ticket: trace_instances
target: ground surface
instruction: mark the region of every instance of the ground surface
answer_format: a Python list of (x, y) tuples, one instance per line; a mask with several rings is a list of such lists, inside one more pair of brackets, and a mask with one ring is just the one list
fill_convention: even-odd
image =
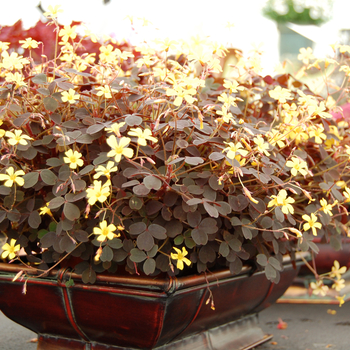
[[(259, 317), (261, 326), (264, 332), (274, 335), (273, 339), (269, 342), (257, 347), (256, 350), (319, 350), (323, 349), (338, 350), (350, 350), (350, 302), (346, 302), (340, 309), (338, 305), (286, 304), (276, 304), (260, 313)], [(279, 322), (278, 317), (288, 324), (286, 329), (278, 329), (277, 326)], [(331, 314), (329, 310), (335, 310), (337, 314)]]
[[(336, 305), (284, 304), (276, 304), (260, 313), (260, 322), (263, 332), (274, 335), (272, 340), (262, 345), (258, 346), (255, 350), (321, 350), (325, 349), (336, 350), (350, 350), (350, 302), (348, 302), (340, 308)], [(31, 339), (35, 338), (36, 334), (22, 327), (8, 319), (0, 312), (0, 350), (36, 350), (36, 343), (30, 343)], [(288, 324), (286, 329), (278, 329), (279, 317)], [(330, 314), (326, 310), (335, 310), (336, 314)]]

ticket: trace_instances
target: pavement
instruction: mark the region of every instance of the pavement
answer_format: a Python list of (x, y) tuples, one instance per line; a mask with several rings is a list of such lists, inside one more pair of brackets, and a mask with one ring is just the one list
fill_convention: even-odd
[[(337, 350), (350, 350), (350, 302), (346, 302), (342, 307), (336, 305), (318, 304), (290, 304), (278, 303), (263, 311), (259, 314), (259, 318), (261, 327), (265, 333), (273, 335), (273, 339), (264, 344), (256, 347), (255, 350), (320, 350), (324, 349)], [(35, 342), (30, 342), (36, 339), (36, 334), (13, 322), (0, 313), (0, 350), (35, 350), (37, 345)], [(285, 323), (286, 329), (278, 329), (280, 319)]]

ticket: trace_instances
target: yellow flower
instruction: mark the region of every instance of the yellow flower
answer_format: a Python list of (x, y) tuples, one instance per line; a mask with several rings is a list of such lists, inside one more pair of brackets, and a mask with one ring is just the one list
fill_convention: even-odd
[(69, 150), (65, 152), (66, 157), (63, 158), (64, 162), (69, 164), (69, 166), (71, 169), (75, 169), (79, 166), (83, 166), (84, 162), (81, 158), (82, 156), (82, 154), (76, 151), (73, 152), (70, 148)]
[(63, 42), (67, 42), (70, 38), (73, 40), (76, 38), (77, 34), (75, 31), (76, 30), (76, 26), (71, 27), (70, 25), (65, 25), (64, 28), (61, 29), (59, 33), (59, 36), (62, 37)]
[(52, 212), (51, 211), (48, 207), (48, 204), (50, 203), (46, 203), (46, 206), (44, 206), (40, 208), (40, 212), (39, 215), (47, 215), (45, 214), (52, 216)]
[(336, 260), (335, 260), (331, 270), (330, 277), (333, 278), (341, 279), (341, 275), (345, 273), (347, 269), (346, 265), (340, 268), (340, 265), (338, 261)]
[(294, 209), (292, 205), (290, 205), (296, 201), (292, 198), (287, 196), (287, 191), (283, 189), (281, 190), (280, 190), (277, 196), (273, 195), (271, 196), (272, 200), (268, 203), (268, 207), (276, 206), (281, 207), (282, 212), (285, 214), (291, 213), (292, 214), (294, 213)]
[(127, 51), (122, 51), (118, 49), (114, 49), (116, 50), (114, 51), (117, 57), (118, 56), (120, 59), (121, 64), (123, 61), (128, 59), (129, 58), (135, 57), (134, 56), (131, 52)]
[(248, 151), (244, 149), (243, 148), (242, 144), (239, 142), (235, 144), (232, 142), (228, 142), (230, 143), (225, 142), (228, 146), (222, 152), (228, 151), (227, 152), (227, 157), (230, 159), (235, 159), (236, 155), (239, 154), (243, 156), (243, 157), (247, 155), (248, 153)]
[(122, 123), (114, 123), (109, 127), (104, 129), (108, 132), (114, 132), (120, 139), (121, 135), (120, 132), (120, 128), (124, 126), (125, 124), (125, 122), (120, 122)]
[(267, 150), (269, 147), (270, 146), (269, 143), (265, 142), (263, 138), (260, 136), (258, 136), (253, 139), (254, 142), (257, 146), (257, 148), (260, 153), (264, 153), (267, 156), (271, 155), (270, 154)]
[(114, 157), (116, 163), (119, 163), (123, 155), (128, 158), (131, 158), (133, 155), (133, 149), (126, 147), (130, 144), (131, 139), (127, 137), (123, 137), (119, 139), (119, 143), (118, 144), (117, 138), (113, 135), (107, 138), (107, 143), (112, 149), (112, 150), (108, 152), (107, 156), (110, 157)]
[(88, 203), (93, 206), (98, 200), (101, 204), (102, 203), (107, 200), (110, 194), (110, 186), (111, 182), (109, 180), (104, 184), (102, 186), (102, 181), (98, 181), (96, 179), (93, 183), (93, 186), (90, 187), (86, 189), (87, 194), (86, 196), (88, 199)]
[(239, 83), (235, 80), (233, 79), (232, 81), (225, 79), (224, 78), (224, 82), (223, 86), (227, 89), (229, 89), (229, 93), (237, 93), (239, 89), (240, 91), (244, 90), (244, 88), (243, 86), (239, 86)]
[(147, 55), (140, 58), (134, 63), (136, 63), (138, 68), (142, 67), (144, 65), (148, 68), (156, 63), (156, 57), (152, 56), (147, 56)]
[(116, 59), (116, 52), (114, 51), (114, 47), (110, 44), (106, 45), (108, 46), (101, 46), (100, 48), (100, 52), (99, 57), (102, 63), (111, 63), (115, 61)]
[(35, 40), (30, 37), (23, 40), (21, 40), (18, 42), (22, 44), (21, 47), (27, 49), (35, 49), (37, 48), (39, 43)]
[(317, 281), (316, 283), (311, 281), (310, 286), (313, 290), (313, 294), (317, 295), (320, 294), (323, 296), (325, 296), (328, 291), (328, 286), (324, 285), (322, 281)]
[(305, 64), (309, 64), (309, 60), (316, 58), (314, 57), (312, 48), (308, 47), (307, 49), (303, 48), (300, 48), (299, 52), (301, 53), (298, 56), (298, 60), (300, 60)]
[(116, 230), (116, 226), (113, 224), (111, 224), (107, 226), (107, 221), (105, 220), (101, 222), (100, 221), (99, 227), (94, 227), (93, 232), (96, 235), (98, 235), (97, 240), (100, 242), (104, 242), (104, 241), (109, 239), (111, 240), (115, 237), (121, 236), (119, 235), (121, 234), (117, 235), (113, 232)]
[(169, 96), (176, 96), (175, 100), (173, 102), (175, 106), (180, 106), (182, 103), (184, 98), (187, 103), (192, 104), (195, 100), (196, 99), (192, 96), (198, 92), (193, 88), (187, 89), (185, 89), (178, 85), (179, 86), (174, 86), (174, 89), (170, 88), (166, 90), (166, 95)]
[(282, 88), (279, 86), (278, 86), (273, 90), (269, 91), (270, 98), (271, 97), (277, 100), (278, 100), (279, 103), (286, 103), (287, 100), (291, 100), (292, 99), (291, 92), (289, 89)]
[(233, 117), (232, 113), (230, 113), (228, 112), (228, 108), (224, 106), (222, 106), (222, 110), (220, 111), (221, 110), (216, 111), (216, 114), (223, 116), (221, 118), (224, 123), (230, 123), (232, 121), (233, 124), (236, 124), (236, 122)]
[(269, 138), (268, 142), (273, 146), (277, 145), (276, 144), (281, 148), (285, 147), (285, 143), (282, 140), (286, 138), (286, 136), (282, 134), (277, 130), (275, 129), (271, 129), (271, 130), (268, 134)]
[(322, 228), (322, 224), (318, 222), (317, 223), (317, 218), (315, 214), (311, 212), (311, 216), (305, 214), (301, 217), (306, 221), (308, 222), (304, 223), (303, 228), (304, 231), (309, 231), (307, 230), (311, 229), (314, 236), (317, 236), (317, 228), (320, 229)]
[(93, 177), (94, 179), (98, 179), (101, 176), (106, 176), (109, 180), (110, 178), (110, 173), (112, 172), (116, 172), (118, 169), (118, 167), (113, 165), (116, 163), (109, 161), (108, 162), (105, 168), (103, 165), (99, 165), (96, 169), (96, 173)]
[(76, 100), (79, 100), (80, 96), (80, 94), (76, 93), (74, 89), (70, 88), (68, 92), (66, 91), (64, 91), (60, 94), (62, 94), (61, 100), (64, 102), (70, 102), (68, 103), (73, 104), (77, 102)]
[(328, 204), (326, 199), (322, 198), (320, 201), (321, 206), (320, 210), (324, 212), (324, 213), (330, 215), (328, 216), (333, 216), (332, 209), (332, 205)]
[(342, 296), (336, 296), (336, 298), (339, 302), (339, 307), (340, 307), (345, 303), (344, 298), (345, 298), (345, 294)]
[(6, 131), (5, 136), (9, 138), (7, 141), (12, 146), (20, 144), (21, 145), (26, 145), (29, 143), (25, 140), (32, 140), (32, 138), (27, 135), (23, 134), (22, 136), (22, 130), (14, 130), (14, 133), (10, 131)]
[(15, 88), (16, 89), (17, 89), (22, 86), (27, 86), (27, 85), (24, 81), (24, 76), (16, 71), (13, 75), (13, 73), (10, 72), (5, 74), (5, 80), (8, 82), (12, 83), (16, 83)]
[(12, 187), (14, 183), (18, 184), (19, 186), (23, 186), (24, 182), (24, 179), (19, 176), (21, 176), (25, 175), (25, 172), (23, 170), (19, 170), (15, 172), (13, 167), (10, 167), (6, 169), (7, 174), (0, 174), (0, 181), (6, 181), (4, 184), (4, 186), (8, 187)]
[(345, 191), (343, 193), (344, 197), (346, 197), (345, 203), (350, 202), (350, 190), (346, 185), (345, 187)]
[(17, 245), (15, 245), (16, 241), (15, 239), (11, 239), (10, 244), (6, 243), (2, 247), (3, 251), (1, 257), (4, 259), (8, 257), (10, 260), (15, 258), (16, 256), (16, 252), (20, 250), (21, 249), (19, 244)]
[(48, 11), (42, 14), (48, 18), (57, 18), (58, 14), (58, 13), (62, 13), (63, 11), (64, 10), (60, 9), (61, 5), (55, 5), (54, 7), (51, 5), (48, 6)]
[(0, 52), (2, 52), (8, 50), (9, 46), (10, 43), (8, 42), (4, 42), (0, 41)]
[(100, 91), (97, 92), (97, 96), (102, 96), (103, 94), (105, 98), (112, 98), (111, 91), (116, 91), (112, 89), (107, 85), (103, 85), (105, 86), (100, 86), (95, 89)]
[(87, 28), (84, 31), (84, 37), (90, 37), (90, 39), (93, 43), (97, 43), (99, 39), (99, 37), (92, 32)]
[(332, 286), (332, 289), (336, 289), (334, 290), (338, 291), (342, 290), (345, 286), (345, 280), (343, 279), (338, 279), (336, 280), (335, 280)]
[[(315, 104), (308, 106), (307, 110), (309, 114), (310, 117), (313, 117), (320, 116), (321, 118), (328, 119), (333, 118), (333, 116), (329, 113), (324, 111), (326, 110), (325, 103), (322, 101), (319, 105)], [(314, 118), (310, 118), (312, 119)]]
[(168, 39), (170, 38), (166, 38), (164, 39), (156, 39), (155, 42), (160, 47), (160, 51), (163, 51), (168, 52), (170, 48), (171, 49), (174, 50), (176, 49), (176, 45), (178, 45), (178, 42), (174, 40)]
[(190, 266), (191, 262), (188, 258), (185, 257), (188, 253), (185, 247), (182, 247), (182, 251), (179, 249), (175, 247), (172, 248), (178, 253), (171, 253), (171, 259), (176, 260), (177, 260), (177, 267), (179, 270), (183, 270), (184, 266), (184, 262), (187, 266)]
[(306, 162), (297, 157), (292, 157), (292, 159), (286, 162), (286, 166), (292, 168), (291, 170), (291, 174), (294, 176), (296, 176), (298, 172), (302, 174), (303, 176), (307, 175), (308, 171), (308, 167)]
[(152, 135), (152, 131), (149, 129), (142, 130), (139, 126), (138, 128), (132, 128), (128, 133), (128, 135), (138, 137), (138, 141), (137, 139), (138, 144), (142, 146), (146, 146), (147, 144), (146, 140), (148, 140), (154, 142), (158, 142), (157, 138), (154, 137), (150, 135)]
[(25, 64), (29, 64), (30, 62), (29, 60), (18, 55), (18, 53), (14, 52), (12, 52), (10, 56), (7, 51), (3, 51), (1, 55), (3, 59), (2, 60), (2, 64), (1, 62), (0, 66), (10, 71), (11, 70), (18, 69), (16, 70), (21, 70)]
[(229, 108), (232, 104), (232, 106), (237, 106), (237, 104), (235, 102), (235, 98), (232, 96), (225, 94), (227, 93), (222, 93), (219, 97), (218, 95), (218, 100), (223, 103), (225, 107)]
[(313, 126), (309, 129), (309, 138), (314, 137), (317, 144), (322, 144), (322, 139), (325, 140), (327, 139), (327, 136), (323, 133), (324, 129), (323, 125), (318, 124)]

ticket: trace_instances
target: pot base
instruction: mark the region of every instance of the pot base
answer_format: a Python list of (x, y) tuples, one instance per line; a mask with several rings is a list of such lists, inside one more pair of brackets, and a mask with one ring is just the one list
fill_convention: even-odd
[[(209, 330), (188, 337), (154, 349), (155, 350), (225, 350), (229, 349), (236, 350), (249, 350), (272, 339), (272, 335), (265, 335), (259, 325), (257, 313)], [(86, 343), (68, 339), (52, 337), (41, 335), (38, 340), (38, 345), (37, 350), (133, 350), (132, 348), (118, 347), (96, 343)]]

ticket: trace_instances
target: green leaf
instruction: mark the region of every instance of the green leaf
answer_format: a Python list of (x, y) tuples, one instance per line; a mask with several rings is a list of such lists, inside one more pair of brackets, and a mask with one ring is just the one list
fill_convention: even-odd
[(48, 206), (50, 209), (54, 209), (59, 208), (64, 202), (65, 204), (65, 199), (61, 197), (55, 197), (57, 198), (53, 198), (49, 203)]
[(145, 274), (148, 275), (153, 274), (155, 270), (156, 264), (155, 260), (152, 258), (148, 258), (143, 265), (143, 269)]
[(151, 176), (146, 176), (143, 180), (144, 185), (150, 190), (155, 189), (155, 190), (159, 190), (162, 186), (162, 181), (157, 178), (158, 177), (153, 176), (149, 175)]
[(50, 158), (46, 160), (46, 164), (51, 167), (55, 167), (60, 166), (63, 164), (62, 160), (58, 159), (60, 158), (56, 158), (52, 157), (54, 158)]
[(31, 212), (28, 219), (28, 223), (30, 227), (35, 229), (38, 228), (41, 223), (41, 217), (37, 211), (32, 211), (34, 212)]
[(94, 166), (90, 164), (91, 165), (88, 165), (79, 171), (79, 175), (81, 175), (82, 176), (87, 174), (94, 170), (95, 168)]
[(46, 229), (42, 229), (38, 231), (37, 235), (39, 239), (43, 238), (48, 232)]
[(252, 239), (253, 236), (251, 231), (248, 227), (242, 226), (242, 232), (245, 238), (248, 239)]
[(199, 255), (198, 255), (200, 260), (204, 263), (212, 262), (215, 261), (216, 257), (216, 254), (214, 250), (211, 246), (207, 245), (204, 246), (200, 248)]
[(4, 195), (6, 196), (10, 194), (12, 189), (11, 187), (7, 187), (3, 185), (1, 185), (0, 188), (0, 195)]
[(112, 240), (108, 240), (107, 245), (114, 249), (118, 249), (123, 247), (123, 241), (122, 243), (121, 239), (117, 238), (113, 238)]
[(236, 238), (232, 237), (234, 238), (231, 238), (231, 239), (227, 241), (227, 243), (230, 247), (233, 250), (237, 252), (239, 252), (241, 249), (242, 244), (241, 241)]
[(166, 229), (163, 227), (157, 224), (152, 224), (148, 227), (148, 231), (154, 238), (159, 239), (166, 239), (167, 237), (166, 233)]
[(267, 279), (271, 281), (275, 279), (277, 276), (277, 272), (269, 263), (267, 266), (266, 264), (265, 270), (265, 274)]
[(66, 91), (70, 89), (74, 89), (74, 85), (66, 81), (56, 81), (57, 86), (61, 88), (62, 90), (66, 90)]
[(73, 279), (69, 279), (65, 284), (66, 288), (73, 287), (75, 284)]
[(43, 182), (49, 185), (53, 186), (57, 181), (57, 177), (52, 171), (48, 169), (45, 169), (40, 172), (40, 176)]
[(230, 267), (230, 272), (235, 275), (239, 274), (241, 271), (243, 267), (243, 263), (242, 263), (241, 259), (237, 258), (232, 262), (230, 262), (229, 269)]
[(48, 248), (54, 245), (56, 241), (57, 237), (56, 233), (54, 232), (48, 232), (40, 239), (41, 247), (44, 248)]
[(63, 210), (64, 214), (68, 220), (73, 221), (79, 218), (80, 216), (80, 210), (75, 204), (67, 202), (67, 203), (64, 204)]
[(37, 172), (31, 172), (24, 175), (23, 178), (25, 182), (24, 183), (23, 188), (30, 188), (36, 185), (38, 181), (39, 177), (39, 173)]
[(143, 205), (143, 201), (142, 199), (135, 196), (131, 196), (129, 200), (129, 207), (134, 210), (139, 210), (141, 209)]
[(224, 257), (226, 257), (229, 253), (229, 247), (227, 243), (225, 242), (221, 242), (220, 246), (219, 247), (219, 254), (220, 254)]
[(138, 263), (144, 261), (147, 257), (146, 253), (143, 251), (136, 248), (132, 248), (130, 252), (130, 260), (136, 263)]
[[(62, 251), (71, 252), (75, 249), (76, 245), (74, 241), (66, 234), (66, 235), (61, 238), (59, 242), (59, 247), (60, 247)], [(55, 245), (54, 248), (56, 247)]]
[(264, 216), (260, 223), (261, 227), (266, 229), (272, 227), (273, 223), (273, 221), (270, 217), (266, 216)]
[(130, 225), (129, 229), (129, 233), (132, 235), (138, 235), (145, 231), (147, 229), (147, 225), (143, 222), (138, 222), (131, 225)]
[(270, 257), (268, 260), (268, 264), (269, 264), (275, 268), (273, 269), (279, 270), (277, 271), (282, 271), (283, 268), (280, 262), (274, 257)]
[(38, 88), (37, 91), (41, 94), (47, 96), (51, 95), (50, 94), (50, 91), (46, 88)]
[(102, 262), (111, 261), (112, 261), (113, 257), (113, 251), (107, 244), (102, 250), (102, 255), (101, 253), (100, 259)]
[(58, 107), (58, 102), (53, 98), (48, 96), (43, 99), (43, 102), (46, 109), (52, 112), (54, 112)]
[(85, 270), (82, 274), (82, 279), (83, 283), (87, 284), (88, 283), (94, 284), (96, 281), (97, 276), (96, 275), (95, 271), (93, 270), (91, 266), (89, 268)]
[(215, 218), (219, 217), (219, 213), (217, 209), (213, 206), (206, 202), (204, 202), (203, 205), (208, 214), (212, 217), (216, 217)]
[(31, 79), (33, 83), (38, 84), (46, 84), (47, 82), (47, 76), (44, 74), (42, 73), (40, 73), (36, 75), (32, 78)]
[(241, 220), (237, 217), (232, 217), (230, 220), (231, 225), (234, 226), (241, 226), (242, 224)]
[(203, 245), (207, 244), (208, 240), (208, 236), (207, 235), (204, 231), (205, 230), (197, 229), (193, 229), (191, 233), (191, 235), (194, 241), (197, 245)]
[(198, 165), (204, 163), (204, 160), (202, 158), (198, 157), (191, 157), (187, 156), (186, 158), (185, 156), (185, 162), (188, 164), (197, 166), (195, 165)]
[(257, 263), (262, 266), (267, 266), (268, 262), (267, 258), (265, 254), (258, 254), (256, 257)]
[(185, 238), (181, 235), (179, 235), (175, 237), (174, 240), (174, 244), (177, 245), (181, 245), (183, 243), (184, 239)]
[(154, 240), (151, 234), (147, 231), (146, 231), (142, 233), (137, 237), (137, 246), (141, 249), (147, 251), (151, 250), (153, 248), (154, 244)]

